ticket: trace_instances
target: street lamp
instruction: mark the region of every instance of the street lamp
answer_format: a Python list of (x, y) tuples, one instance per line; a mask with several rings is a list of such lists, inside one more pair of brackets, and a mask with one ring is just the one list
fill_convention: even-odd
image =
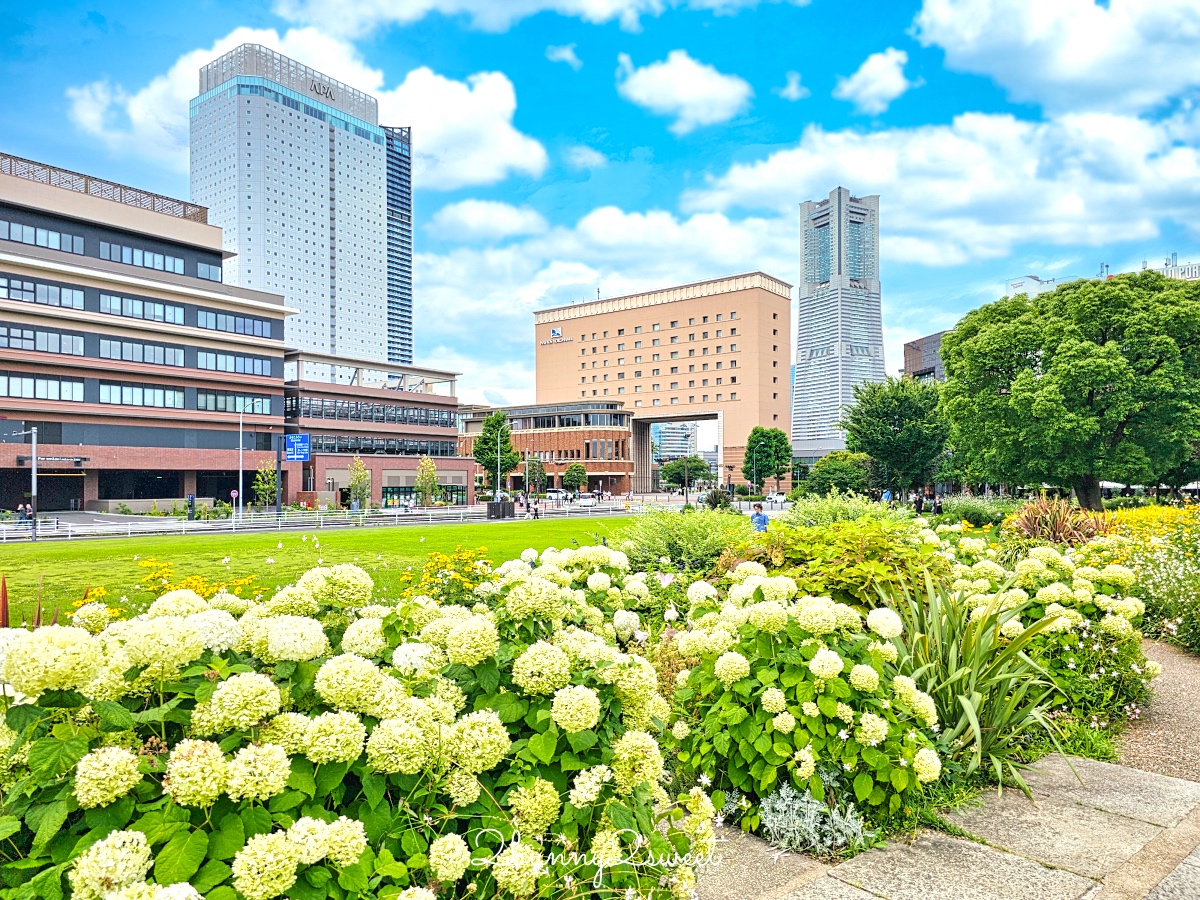
[(753, 478), (754, 485), (757, 489), (757, 453), (762, 446), (761, 444), (754, 447), (751, 449)]
[(239, 469), (237, 507), (237, 519), (242, 520), (242, 510), (243, 498), (242, 500), (244, 478), (243, 473), (243, 427), (244, 407), (242, 403), (239, 403)]
[(37, 440), (38, 430), (35, 426), (25, 431), (11, 433), (15, 436), (31, 435), (32, 454), (31, 459), (32, 472), (31, 495), (31, 538), (32, 542), (37, 542), (37, 501), (38, 453)]

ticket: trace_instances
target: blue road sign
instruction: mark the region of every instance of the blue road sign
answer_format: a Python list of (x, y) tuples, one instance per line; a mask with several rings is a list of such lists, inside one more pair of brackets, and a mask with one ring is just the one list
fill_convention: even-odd
[(285, 461), (310, 461), (310, 434), (286, 434)]

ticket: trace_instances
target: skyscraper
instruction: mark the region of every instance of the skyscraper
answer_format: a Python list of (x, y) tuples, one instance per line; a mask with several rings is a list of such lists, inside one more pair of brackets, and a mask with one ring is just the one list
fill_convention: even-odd
[(285, 340), (290, 347), (349, 358), (407, 363), (412, 361), (411, 308), (411, 186), (408, 130), (379, 127), (376, 99), (260, 45), (244, 44), (200, 69), (199, 94), (190, 104), (191, 197), (210, 207), (210, 222), (223, 228), (225, 249), (234, 254), (224, 268), (226, 282), (280, 293), (301, 312), (287, 321)]
[(841, 186), (823, 200), (801, 203), (801, 270), (797, 332), (797, 354), (793, 392), (792, 423), (793, 450), (798, 458), (812, 459), (845, 446), (843, 433), (836, 427), (844, 406), (853, 402), (853, 386), (865, 381), (882, 381), (885, 376), (882, 334), (881, 299), (878, 265), (879, 229), (879, 196), (853, 197)]
[(697, 425), (692, 422), (667, 422), (651, 424), (651, 439), (658, 446), (658, 459), (667, 460), (697, 455)]

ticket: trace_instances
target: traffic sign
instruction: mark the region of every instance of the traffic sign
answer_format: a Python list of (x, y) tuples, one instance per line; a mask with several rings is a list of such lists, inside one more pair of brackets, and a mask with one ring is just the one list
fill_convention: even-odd
[(285, 436), (286, 445), (285, 456), (286, 461), (310, 461), (310, 435), (306, 433), (299, 434), (289, 434)]
[(235, 499), (239, 496), (239, 492), (237, 489), (233, 489), (232, 491), (231, 489), (231, 496), (234, 500)]

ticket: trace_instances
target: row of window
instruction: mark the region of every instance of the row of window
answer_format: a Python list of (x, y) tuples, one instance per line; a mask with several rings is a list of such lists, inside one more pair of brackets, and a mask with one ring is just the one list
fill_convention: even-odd
[(49, 229), (40, 228), (0, 219), (0, 240), (6, 240), (68, 252), (81, 255), (84, 253), (84, 241), (82, 236)]
[(219, 265), (215, 265), (199, 262), (198, 267), (197, 274), (199, 278), (216, 282), (222, 282), (222, 267)]
[(209, 392), (197, 392), (197, 409), (204, 411), (271, 415), (271, 397), (267, 396)]
[(179, 325), (184, 325), (184, 307), (172, 304), (100, 293), (100, 313), (109, 314)]
[(199, 351), (197, 355), (197, 367), (201, 369), (234, 373), (270, 376), (272, 368), (271, 360), (255, 357)]
[(271, 338), (271, 322), (266, 320), (200, 310), (197, 314), (197, 327), (204, 329)]
[[(594, 346), (590, 349), (592, 354), (600, 352), (609, 353), (609, 345), (603, 345), (602, 349)], [(626, 344), (622, 342), (616, 345), (617, 352), (626, 350)], [(656, 338), (651, 340), (651, 346), (661, 346), (661, 340)], [(633, 345), (634, 349), (639, 349), (643, 347), (643, 341), (635, 341)], [(671, 344), (679, 344), (679, 336), (673, 336), (669, 339)], [(709, 340), (709, 331), (701, 332), (701, 340)], [(732, 327), (729, 331), (729, 337), (737, 336), (737, 329)], [(722, 329), (717, 329), (715, 335), (719, 339), (725, 335)], [(696, 341), (696, 335), (692, 333), (688, 335), (688, 341)], [(581, 355), (587, 355), (587, 348), (581, 348)], [(731, 344), (731, 350), (736, 351), (736, 344)], [(719, 346), (717, 352), (721, 352)]]
[(100, 259), (184, 275), (184, 259), (139, 248), (102, 241), (100, 245)]
[(79, 356), (84, 356), (83, 336), (66, 334), (59, 332), (0, 325), (0, 348), (5, 348), (56, 353)]
[(99, 403), (131, 406), (184, 409), (184, 390), (132, 383), (112, 382), (101, 381)]
[(625, 426), (627, 417), (623, 414), (603, 413), (587, 413), (585, 414), (549, 415), (517, 417), (509, 419), (509, 425), (512, 430), (575, 428), (589, 426), (598, 427)]
[(39, 303), (44, 305), (57, 306), (82, 310), (84, 306), (84, 295), (81, 289), (63, 288), (38, 282), (25, 281), (14, 278), (0, 277), (0, 299), (8, 299)]
[(305, 397), (289, 397), (285, 403), (285, 418), (315, 418), (442, 427), (456, 427), (455, 412), (451, 410), (401, 406), (358, 401), (327, 400)]
[[(673, 329), (680, 327), (680, 320), (671, 320), (668, 326)], [(698, 323), (696, 317), (690, 317), (687, 323), (688, 326), (694, 326)], [(708, 324), (711, 316), (703, 316), (699, 318), (701, 324)], [(660, 331), (661, 323), (654, 323), (651, 327), (651, 331)], [(633, 333), (638, 334), (643, 333), (643, 326), (635, 326)], [(737, 320), (737, 314), (735, 310), (728, 315), (729, 320)], [(715, 322), (723, 322), (723, 314), (715, 314)], [(626, 329), (622, 328), (616, 331), (617, 337), (625, 335)], [(602, 331), (601, 338), (609, 338), (609, 331)], [(590, 335), (592, 340), (598, 340), (598, 334), (594, 332)], [(580, 336), (581, 341), (589, 340), (586, 333)]]
[(182, 367), (185, 365), (183, 348), (131, 341), (100, 339), (100, 358)]
[(67, 379), (42, 376), (32, 376), (16, 373), (0, 372), (0, 397), (79, 402), (83, 402), (84, 397), (83, 393), (84, 385), (82, 380)]
[(609, 460), (626, 459), (626, 442), (622, 440), (593, 439), (584, 441), (584, 458), (591, 460)]
[(426, 455), (440, 457), (457, 457), (457, 446), (456, 441), (392, 439), (376, 438), (342, 435), (332, 435), (312, 434), (310, 439), (312, 451), (318, 453), (364, 453), (395, 455)]

